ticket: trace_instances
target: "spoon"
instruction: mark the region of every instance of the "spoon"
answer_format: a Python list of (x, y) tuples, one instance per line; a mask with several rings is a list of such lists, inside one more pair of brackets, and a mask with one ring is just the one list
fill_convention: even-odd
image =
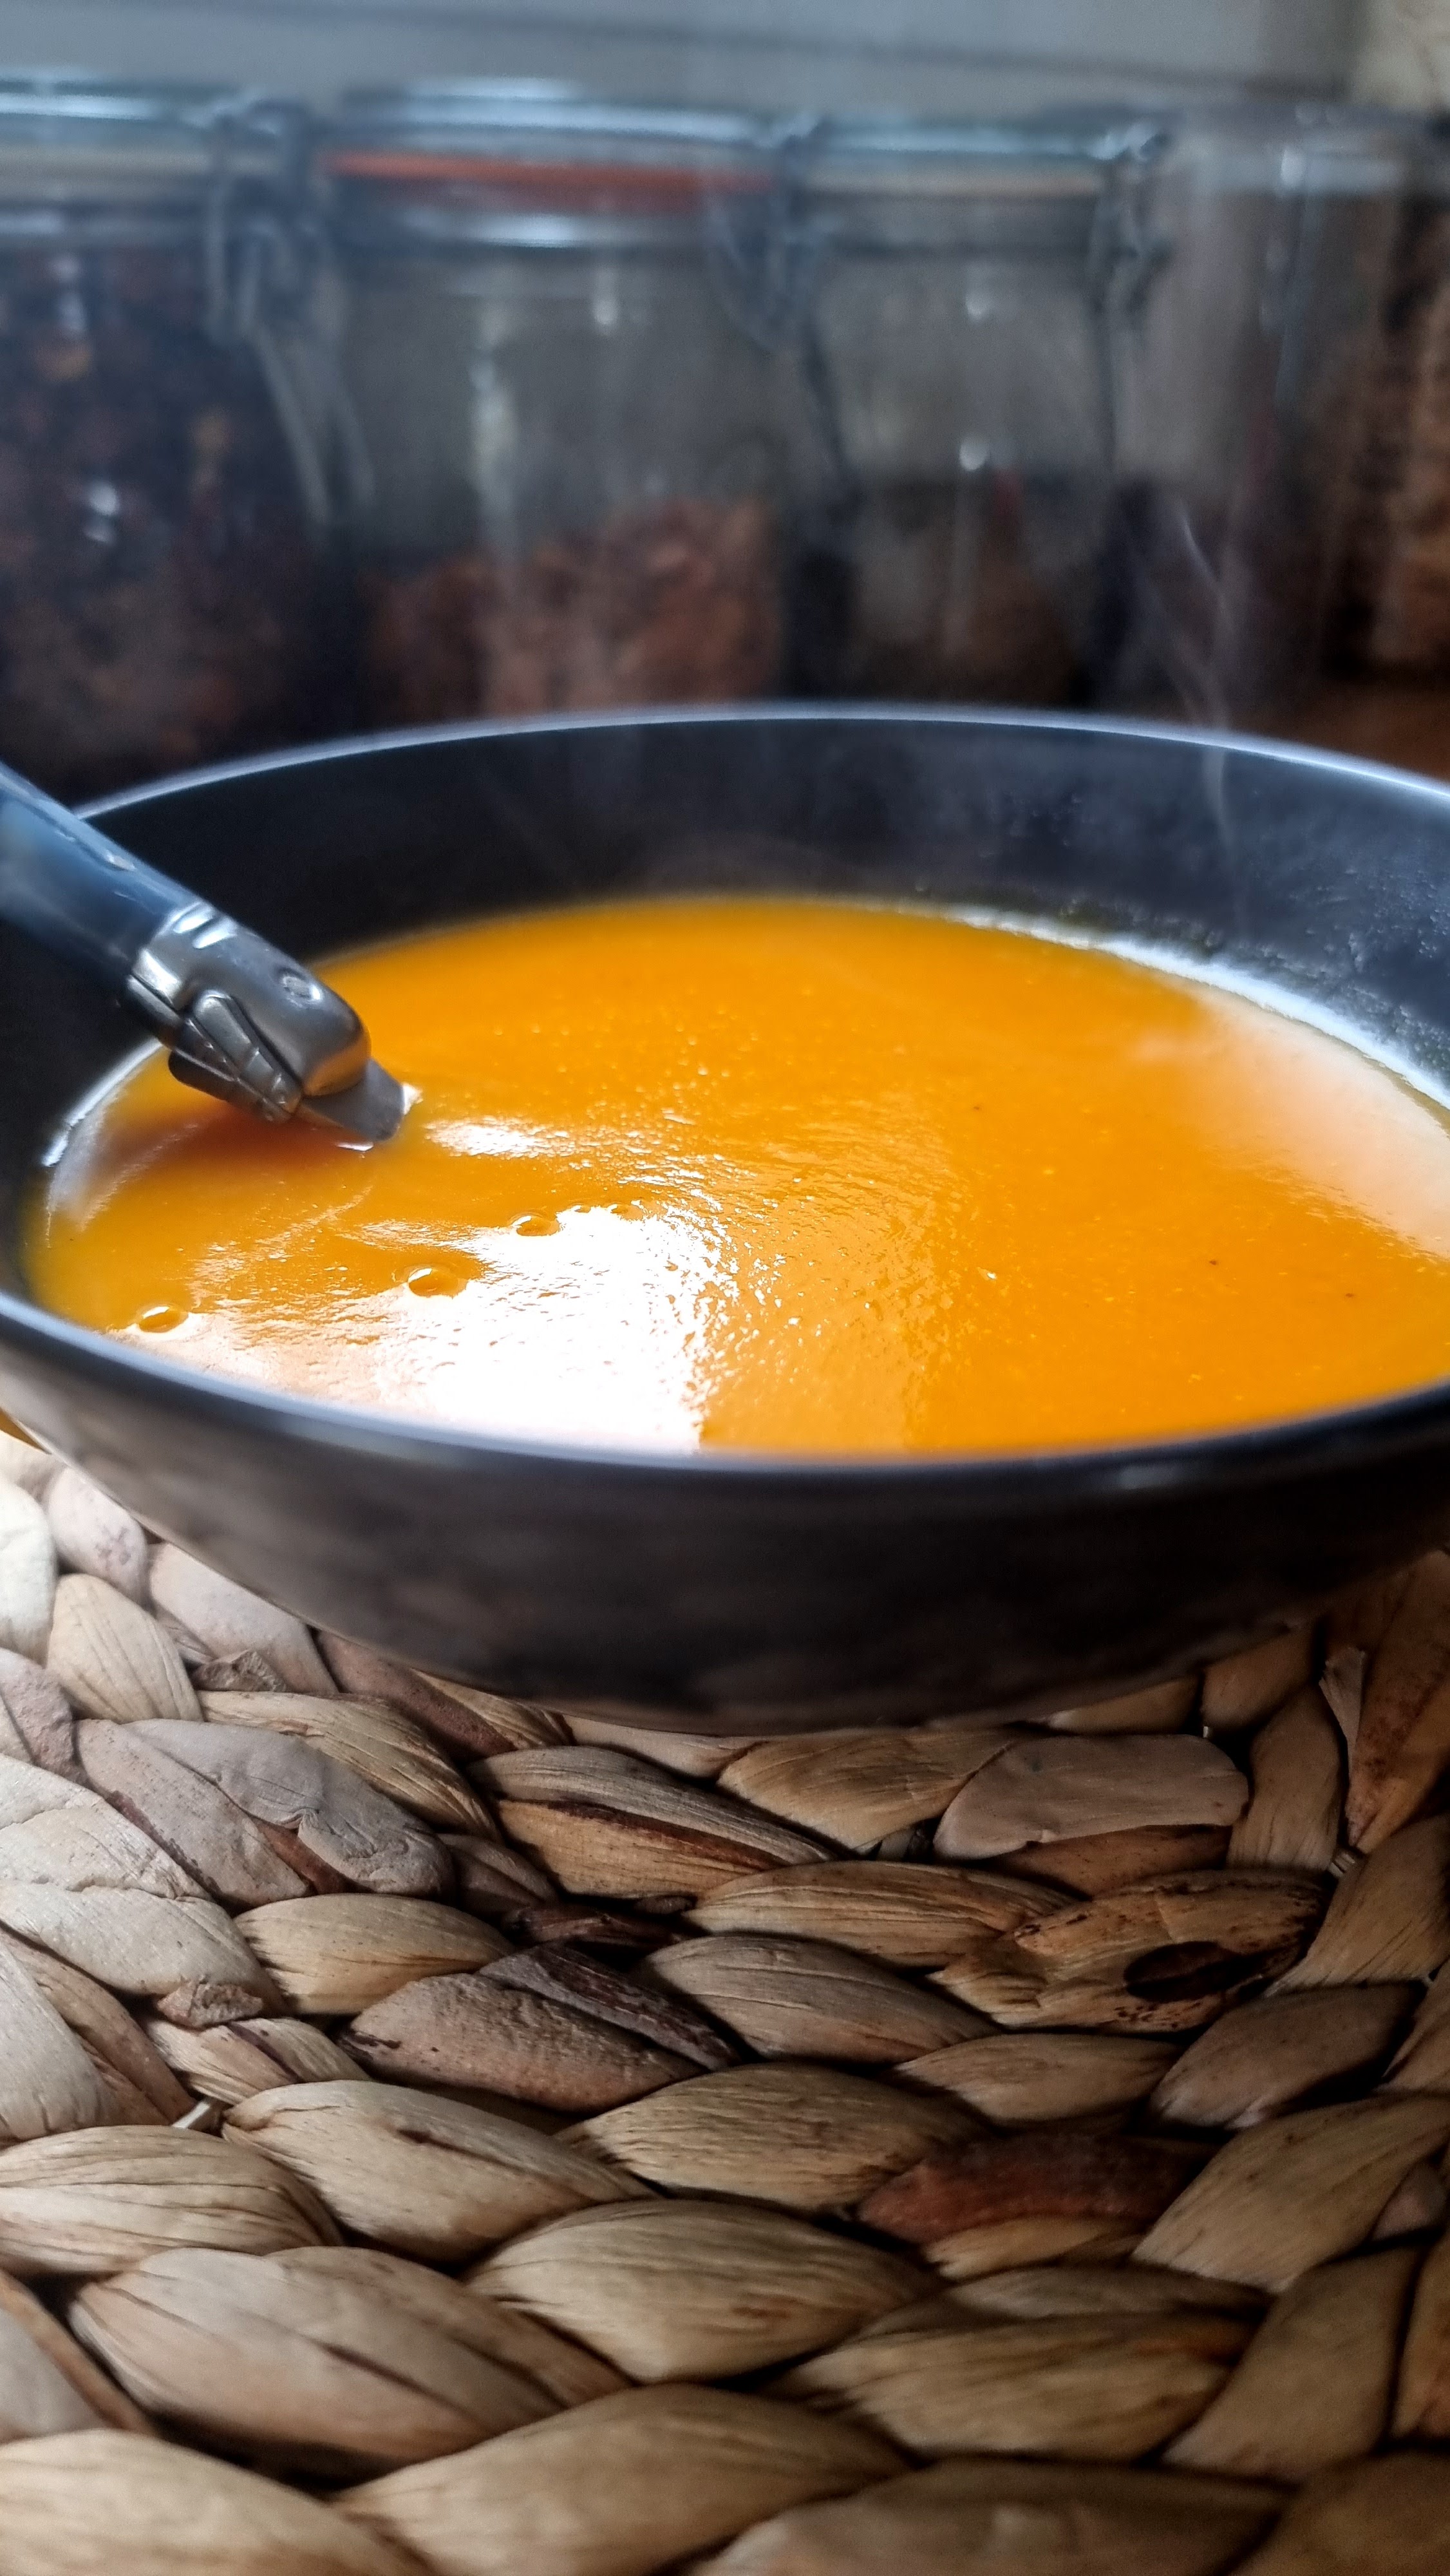
[(11, 770), (0, 764), (0, 922), (26, 933), (134, 1011), (168, 1045), (170, 1069), (179, 1080), (275, 1124), (297, 1120), (327, 1126), (352, 1143), (375, 1144), (395, 1134), (407, 1106), (401, 1085), (371, 1057), (367, 1030), (346, 1001), (285, 953), (129, 853)]

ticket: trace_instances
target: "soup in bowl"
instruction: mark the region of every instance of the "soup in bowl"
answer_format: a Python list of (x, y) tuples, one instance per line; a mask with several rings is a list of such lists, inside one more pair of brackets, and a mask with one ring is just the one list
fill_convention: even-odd
[(176, 1085), (157, 1049), (78, 1118), (32, 1196), (24, 1268), (45, 1305), (130, 1344), (259, 1386), (513, 1437), (667, 1453), (711, 1449), (840, 1456), (997, 1452), (1174, 1437), (1358, 1403), (1441, 1377), (1450, 1367), (1450, 1122), (1437, 1100), (1307, 1017), (1140, 954), (919, 904), (706, 894), (529, 913), (423, 934), (328, 964), (411, 1099), (403, 1131), (363, 1151), (324, 1130), (268, 1127)]

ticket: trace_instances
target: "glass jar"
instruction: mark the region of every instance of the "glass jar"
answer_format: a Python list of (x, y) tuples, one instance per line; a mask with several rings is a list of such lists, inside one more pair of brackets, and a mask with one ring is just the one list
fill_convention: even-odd
[(324, 148), (341, 290), (339, 367), (356, 423), (362, 468), (353, 525), (368, 713), (382, 723), (759, 696), (775, 687), (781, 658), (780, 522), (788, 441), (782, 424), (783, 373), (765, 316), (759, 248), (772, 200), (769, 161), (748, 120), (598, 105), (544, 86), (449, 85), (352, 99)]
[(1106, 703), (1217, 724), (1270, 723), (1290, 711), (1320, 668), (1349, 529), (1355, 467), (1375, 369), (1377, 319), (1406, 165), (1406, 136), (1394, 119), (1344, 107), (1249, 105), (1183, 113), (1151, 177), (1142, 216), (1157, 268), (1153, 296), (1120, 348), (1120, 485), (1110, 581), (1097, 648)]
[(305, 286), (295, 198), (303, 162), (300, 112), (208, 90), (145, 90), (59, 78), (0, 78), (0, 755), (68, 799), (331, 729), (339, 709), (329, 668), (321, 470), (301, 380), (292, 367)]
[(1129, 184), (1154, 147), (1153, 129), (1030, 125), (959, 129), (862, 118), (827, 121), (795, 147), (797, 253), (803, 273), (801, 365), (813, 402), (817, 453), (811, 501), (798, 522), (793, 584), (792, 679), (806, 693), (1053, 704), (1083, 697), (1113, 486), (1112, 334), (1114, 297), (1130, 257)]
[(1436, 679), (1450, 672), (1450, 119), (1441, 116), (1419, 128), (1413, 137), (1408, 192), (1397, 219), (1362, 445), (1355, 462), (1344, 578), (1336, 638), (1342, 659), (1366, 671)]

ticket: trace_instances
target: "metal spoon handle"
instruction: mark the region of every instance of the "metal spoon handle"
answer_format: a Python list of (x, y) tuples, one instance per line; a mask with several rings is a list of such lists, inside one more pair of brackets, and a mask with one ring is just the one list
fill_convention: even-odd
[(180, 1080), (276, 1122), (303, 1116), (372, 1143), (394, 1132), (403, 1112), (402, 1093), (370, 1056), (367, 1032), (349, 1004), (286, 954), (129, 853), (9, 769), (0, 766), (0, 921), (29, 935), (131, 1008), (169, 1045), (171, 1068)]
[(123, 995), (134, 959), (166, 921), (193, 898), (184, 889), (111, 843), (104, 835), (8, 769), (0, 765), (0, 920), (27, 933), (107, 991)]

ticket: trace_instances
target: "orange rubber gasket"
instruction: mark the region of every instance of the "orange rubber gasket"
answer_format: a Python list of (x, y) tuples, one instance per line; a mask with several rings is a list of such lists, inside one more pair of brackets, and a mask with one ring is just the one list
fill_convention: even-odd
[(513, 197), (539, 202), (609, 198), (610, 202), (651, 206), (694, 205), (709, 192), (765, 193), (769, 179), (738, 171), (716, 173), (646, 165), (574, 162), (527, 162), (491, 156), (345, 148), (325, 157), (323, 166), (330, 175), (399, 184), (468, 184), (505, 190)]

